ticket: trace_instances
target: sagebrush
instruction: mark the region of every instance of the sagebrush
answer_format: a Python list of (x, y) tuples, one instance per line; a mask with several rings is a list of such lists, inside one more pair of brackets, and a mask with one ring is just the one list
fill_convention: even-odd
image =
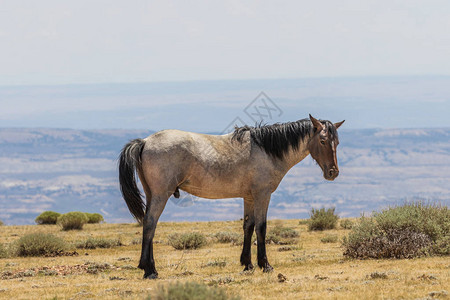
[(104, 219), (102, 215), (98, 213), (85, 213), (88, 218), (88, 219), (87, 223), (92, 224), (96, 224), (100, 223), (104, 221)]
[(228, 231), (224, 231), (222, 232), (217, 232), (214, 236), (218, 243), (238, 243), (241, 237), (241, 235), (237, 233)]
[(348, 219), (344, 219), (340, 220), (340, 227), (344, 229), (352, 229), (353, 225), (354, 227), (354, 222), (352, 220)]
[(106, 248), (110, 248), (120, 246), (122, 246), (120, 239), (113, 239), (97, 238), (89, 237), (88, 239), (84, 241), (80, 241), (75, 244), (76, 248), (81, 249), (87, 249)]
[(296, 238), (299, 237), (299, 233), (297, 231), (290, 227), (286, 227), (280, 224), (278, 224), (273, 227), (269, 229), (265, 240), (266, 244), (274, 244), (283, 245), (292, 244), (296, 243)]
[(338, 240), (338, 236), (336, 235), (327, 235), (322, 238), (321, 237), (321, 242), (324, 243), (336, 243)]
[(182, 233), (184, 234), (177, 233), (173, 234), (168, 237), (168, 243), (173, 247), (178, 250), (193, 249), (197, 249), (202, 247), (206, 245), (207, 241), (206, 237), (202, 234), (198, 232), (192, 232), (190, 233)]
[(66, 250), (67, 246), (66, 242), (62, 239), (51, 234), (37, 233), (32, 233), (34, 234), (29, 234), (22, 237), (17, 241), (13, 245), (13, 252), (16, 256), (20, 256), (24, 257), (29, 256), (54, 256), (60, 254)]
[(167, 300), (186, 300), (190, 299), (201, 300), (208, 300), (212, 299), (217, 300), (222, 300), (241, 299), (236, 296), (228, 296), (222, 288), (208, 286), (202, 283), (192, 282), (184, 282), (186, 283), (175, 282), (167, 285), (163, 285), (159, 286), (155, 294), (146, 299)]
[(9, 256), (8, 253), (6, 246), (0, 243), (0, 258), (5, 258)]
[(312, 208), (310, 215), (310, 218), (308, 224), (308, 228), (310, 231), (317, 230), (322, 231), (324, 230), (335, 229), (336, 227), (337, 222), (339, 218), (335, 213), (335, 208), (334, 207), (332, 208), (325, 209), (325, 208), (316, 209)]
[(410, 203), (400, 206), (392, 207), (379, 212), (374, 212), (372, 218), (362, 217), (358, 225), (354, 226), (348, 237), (344, 238), (343, 244), (345, 248), (344, 255), (355, 258), (410, 258), (425, 255), (450, 255), (449, 237), (450, 223), (450, 212), (449, 207), (430, 204), (418, 203)]
[(79, 212), (70, 212), (60, 216), (57, 221), (57, 223), (61, 226), (63, 230), (81, 230), (86, 223), (88, 222), (88, 218), (85, 213)]
[(35, 221), (38, 225), (55, 224), (57, 223), (57, 219), (61, 216), (61, 214), (53, 211), (45, 211), (36, 217)]

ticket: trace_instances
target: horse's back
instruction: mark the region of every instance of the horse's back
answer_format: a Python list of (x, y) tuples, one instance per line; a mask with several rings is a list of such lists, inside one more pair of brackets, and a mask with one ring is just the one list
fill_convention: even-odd
[(146, 138), (142, 158), (144, 162), (143, 168), (160, 178), (176, 178), (181, 189), (198, 196), (209, 198), (220, 198), (238, 196), (247, 173), (251, 151), (249, 143), (242, 142), (233, 140), (231, 135), (211, 135), (188, 132), (177, 130), (165, 130), (156, 133)]

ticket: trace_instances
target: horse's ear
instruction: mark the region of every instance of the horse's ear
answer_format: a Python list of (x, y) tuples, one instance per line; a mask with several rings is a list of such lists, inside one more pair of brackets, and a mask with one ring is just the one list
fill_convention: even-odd
[(337, 129), (346, 121), (344, 120), (340, 122), (334, 124), (335, 128)]
[(310, 119), (313, 124), (315, 131), (315, 132), (319, 132), (323, 130), (324, 128), (323, 124), (318, 120), (311, 116), (311, 114), (309, 114), (309, 117)]

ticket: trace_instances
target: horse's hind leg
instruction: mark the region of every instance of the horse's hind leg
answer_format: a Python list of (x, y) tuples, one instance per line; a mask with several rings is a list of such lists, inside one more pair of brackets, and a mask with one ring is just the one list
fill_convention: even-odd
[(253, 199), (244, 199), (244, 220), (243, 224), (244, 236), (244, 240), (242, 253), (240, 259), (241, 265), (245, 265), (244, 271), (253, 269), (253, 265), (251, 262), (251, 241), (255, 225), (254, 206)]
[(143, 232), (142, 249), (140, 262), (138, 267), (145, 271), (144, 278), (152, 279), (157, 278), (158, 274), (155, 267), (155, 263), (153, 253), (153, 239), (155, 232), (157, 223), (170, 195), (166, 193), (158, 194), (153, 194), (149, 195), (146, 190), (147, 202), (147, 207), (145, 215), (143, 222)]

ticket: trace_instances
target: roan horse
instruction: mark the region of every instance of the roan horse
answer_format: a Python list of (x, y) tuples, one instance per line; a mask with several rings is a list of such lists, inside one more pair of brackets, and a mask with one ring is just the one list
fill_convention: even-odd
[[(336, 152), (339, 143), (337, 131), (344, 121), (334, 124), (329, 121), (315, 119), (310, 115), (308, 119), (281, 124), (237, 127), (233, 133), (222, 135), (209, 135), (173, 130), (163, 130), (143, 139), (132, 140), (122, 148), (119, 160), (119, 180), (122, 194), (132, 215), (143, 224), (143, 232), (142, 249), (139, 267), (145, 271), (144, 278), (156, 278), (158, 274), (156, 270), (153, 254), (153, 239), (158, 220), (170, 196), (179, 197), (179, 189), (199, 197), (214, 199), (243, 197), (244, 201), (244, 242), (240, 261), (246, 270), (253, 269), (251, 258), (251, 240), (255, 226), (257, 238), (257, 264), (265, 273), (274, 270), (267, 260), (265, 242), (267, 212), (271, 195), (276, 189), (287, 171), (310, 154), (322, 169), (324, 178), (333, 181), (339, 174)], [(146, 196), (146, 205), (142, 200), (140, 192), (136, 184), (135, 171), (138, 174)]]

